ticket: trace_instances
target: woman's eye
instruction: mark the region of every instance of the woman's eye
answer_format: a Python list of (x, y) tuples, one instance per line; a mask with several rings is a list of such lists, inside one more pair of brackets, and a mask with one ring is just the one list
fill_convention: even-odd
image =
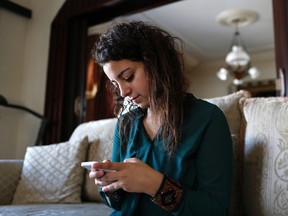
[(133, 74), (129, 76), (124, 78), (125, 81), (129, 82), (133, 80), (134, 76), (134, 74)]

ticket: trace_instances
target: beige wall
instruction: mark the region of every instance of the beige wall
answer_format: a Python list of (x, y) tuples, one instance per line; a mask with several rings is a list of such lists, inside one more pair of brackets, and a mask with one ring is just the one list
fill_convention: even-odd
[[(188, 78), (189, 76), (190, 83), (189, 92), (191, 92), (196, 96), (200, 98), (205, 98), (221, 96), (226, 95), (229, 91), (230, 86), (232, 81), (232, 79), (225, 81), (220, 80), (216, 77), (216, 73), (221, 67), (225, 66), (225, 55), (222, 59), (218, 59), (208, 62), (203, 62), (192, 68), (188, 68), (187, 73)], [(266, 50), (259, 53), (252, 52), (250, 53), (252, 61), (252, 65), (258, 68), (261, 73), (257, 80), (276, 79), (275, 62), (275, 57), (274, 50), (275, 49), (271, 48)]]
[[(33, 10), (32, 19), (27, 19), (3, 9), (0, 10), (0, 94), (5, 96), (11, 103), (20, 104), (28, 107), (42, 114), (44, 110), (45, 89), (47, 68), (50, 28), (51, 22), (59, 9), (65, 0), (13, 0), (16, 2)], [(23, 158), (25, 153), (26, 147), (34, 145), (40, 124), (40, 120), (31, 115), (21, 111), (10, 109), (0, 106), (0, 159), (9, 158)], [(196, 67), (188, 67), (187, 73), (191, 83), (189, 91), (194, 93), (198, 97), (203, 98), (226, 95), (228, 91), (229, 84), (218, 80), (215, 74), (218, 69), (223, 66), (224, 59), (220, 59), (205, 63), (201, 63)], [(262, 72), (261, 79), (271, 78), (275, 78), (274, 54), (272, 50), (253, 56), (253, 64), (259, 68)]]
[[(28, 19), (1, 8), (0, 13), (0, 90), (0, 94), (6, 97), (9, 102), (26, 106), (39, 113), (43, 113), (48, 56), (48, 51), (51, 22), (59, 9), (65, 0), (13, 0), (13, 1), (32, 10), (32, 19)], [(34, 144), (40, 124), (40, 120), (33, 116), (20, 110), (10, 109), (0, 106), (0, 159), (7, 158), (23, 158), (26, 147)]]

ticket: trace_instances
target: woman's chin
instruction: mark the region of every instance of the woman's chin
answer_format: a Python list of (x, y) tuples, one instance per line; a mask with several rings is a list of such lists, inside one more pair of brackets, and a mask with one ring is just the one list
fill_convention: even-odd
[(140, 104), (135, 103), (136, 105), (143, 109), (145, 109), (149, 108), (149, 105), (145, 104), (138, 103)]

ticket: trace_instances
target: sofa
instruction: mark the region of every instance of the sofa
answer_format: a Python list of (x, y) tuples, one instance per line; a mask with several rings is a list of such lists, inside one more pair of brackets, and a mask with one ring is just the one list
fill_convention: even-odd
[[(0, 215), (40, 215), (99, 216), (108, 214), (113, 210), (103, 204), (98, 193), (98, 188), (88, 176), (88, 172), (80, 166), (82, 161), (99, 161), (110, 158), (112, 142), (116, 118), (81, 123), (75, 130), (68, 141), (44, 146), (32, 146), (27, 148), (24, 160), (0, 160)], [(247, 91), (242, 90), (222, 97), (204, 99), (218, 106), (224, 113), (228, 122), (233, 142), (233, 181), (230, 211), (230, 216), (257, 216), (288, 215), (288, 98), (282, 97), (252, 98)]]

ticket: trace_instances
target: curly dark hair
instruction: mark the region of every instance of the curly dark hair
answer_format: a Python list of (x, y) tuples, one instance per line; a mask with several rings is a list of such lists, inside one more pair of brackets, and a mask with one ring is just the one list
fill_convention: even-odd
[[(143, 63), (146, 74), (148, 76), (150, 89), (149, 88), (150, 109), (157, 112), (160, 116), (161, 122), (160, 135), (163, 139), (165, 144), (164, 146), (172, 155), (181, 137), (181, 127), (183, 119), (183, 102), (187, 86), (187, 81), (184, 75), (183, 51), (183, 44), (180, 39), (171, 35), (166, 31), (150, 24), (140, 21), (133, 21), (128, 23), (120, 23), (111, 28), (104, 34), (100, 37), (99, 41), (95, 43), (92, 53), (93, 58), (98, 64), (102, 65), (110, 61), (124, 60), (129, 60)], [(114, 111), (117, 116), (123, 111), (123, 103), (124, 99), (120, 95), (119, 89), (114, 89), (114, 93), (115, 107)]]

